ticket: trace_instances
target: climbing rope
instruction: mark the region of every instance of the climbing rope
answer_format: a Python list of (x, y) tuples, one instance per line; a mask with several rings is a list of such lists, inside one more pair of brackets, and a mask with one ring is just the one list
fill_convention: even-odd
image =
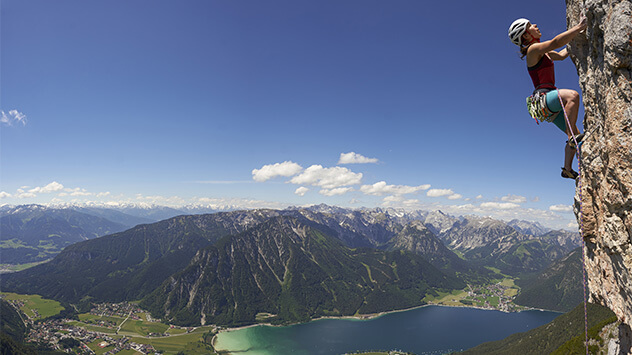
[(575, 146), (578, 163), (579, 177), (578, 175), (579, 201), (579, 227), (580, 235), (582, 238), (582, 265), (583, 287), (584, 320), (585, 322), (584, 326), (585, 334), (585, 342), (586, 354), (589, 355), (588, 346), (588, 326), (587, 303), (587, 298), (586, 291), (587, 287), (586, 274), (586, 268), (585, 243), (583, 239), (583, 224), (582, 201), (582, 193), (581, 176), (582, 168), (581, 153), (579, 145), (575, 135), (571, 127), (570, 121), (566, 112), (563, 101), (559, 92), (557, 89), (557, 94), (563, 111), (567, 126), (571, 133)]

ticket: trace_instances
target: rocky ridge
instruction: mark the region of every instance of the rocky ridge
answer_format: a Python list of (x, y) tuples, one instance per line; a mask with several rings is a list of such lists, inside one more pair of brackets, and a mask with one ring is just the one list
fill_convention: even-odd
[(572, 59), (578, 71), (585, 109), (584, 126), (586, 135), (582, 149), (581, 178), (579, 182), (575, 199), (576, 214), (582, 226), (586, 247), (585, 256), (591, 302), (601, 303), (613, 310), (621, 322), (619, 352), (624, 354), (631, 353), (632, 335), (632, 99), (632, 2), (618, 0), (567, 0), (567, 22), (569, 27), (577, 23), (583, 11), (588, 18), (588, 27), (585, 34), (581, 34), (569, 45)]

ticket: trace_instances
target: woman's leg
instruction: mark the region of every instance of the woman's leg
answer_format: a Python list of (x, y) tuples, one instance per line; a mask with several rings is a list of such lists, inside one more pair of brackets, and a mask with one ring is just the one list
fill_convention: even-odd
[(573, 160), (575, 156), (576, 151), (575, 149), (571, 147), (569, 143), (566, 143), (565, 148), (564, 164), (564, 168), (568, 171), (571, 171), (572, 169)]
[(564, 109), (567, 115), (570, 122), (570, 127), (567, 127), (567, 135), (571, 140), (573, 135), (577, 135), (580, 133), (576, 125), (578, 114), (580, 102), (580, 96), (576, 91), (568, 89), (559, 89), (559, 93), (562, 99), (564, 105)]

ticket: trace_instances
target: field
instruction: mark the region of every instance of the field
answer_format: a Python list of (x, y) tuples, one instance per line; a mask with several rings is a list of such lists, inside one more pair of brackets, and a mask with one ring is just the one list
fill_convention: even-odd
[[(201, 327), (188, 334), (186, 329), (178, 328), (171, 328), (167, 325), (163, 323), (153, 322), (148, 322), (140, 313), (141, 320), (127, 319), (116, 316), (101, 316), (90, 314), (79, 314), (80, 322), (70, 322), (70, 324), (84, 328), (88, 330), (114, 335), (120, 325), (120, 330), (117, 336), (127, 336), (131, 337), (131, 341), (141, 344), (152, 344), (156, 350), (161, 350), (166, 354), (175, 354), (181, 352), (188, 354), (207, 354), (212, 353), (211, 349), (207, 345), (203, 343), (203, 335), (214, 329), (211, 327)], [(97, 354), (101, 354), (113, 349), (113, 347), (100, 348), (98, 345), (102, 340), (89, 344), (89, 347)], [(148, 336), (151, 334), (167, 334), (170, 336)]]
[(0, 264), (0, 270), (5, 270), (9, 272), (16, 272), (24, 270), (43, 263), (50, 261), (50, 259), (48, 259), (43, 261), (30, 263), (20, 264)]
[(481, 286), (469, 287), (462, 290), (455, 290), (450, 293), (446, 292), (437, 292), (437, 295), (427, 295), (423, 300), (428, 303), (433, 304), (437, 304), (449, 306), (466, 306), (500, 308), (506, 310), (510, 308), (514, 310), (514, 306), (508, 307), (507, 304), (512, 303), (512, 297), (518, 294), (520, 288), (514, 284), (514, 280), (510, 278), (504, 278), (497, 283)]
[(519, 292), (519, 288), (515, 283), (513, 279), (507, 278), (501, 282), (502, 287), (503, 286), (508, 287), (508, 288), (505, 292), (505, 296), (510, 297), (516, 296)]
[(423, 300), (429, 303), (438, 304), (449, 306), (463, 306), (464, 304), (460, 302), (467, 297), (468, 293), (464, 290), (455, 290), (450, 293), (444, 292), (438, 292), (438, 296), (427, 296)]
[(154, 338), (150, 337), (132, 337), (131, 341), (141, 344), (152, 344), (156, 350), (165, 352), (167, 354), (174, 354), (184, 350), (187, 353), (198, 353), (200, 354), (209, 353), (209, 349), (202, 343), (204, 334), (212, 330), (214, 327), (201, 327), (188, 334), (175, 335), (167, 337), (158, 337)]
[(2, 297), (7, 300), (17, 300), (21, 301), (25, 304), (21, 309), (26, 315), (34, 319), (43, 319), (57, 314), (64, 309), (59, 302), (52, 300), (44, 299), (39, 295), (18, 295), (20, 294), (2, 292)]
[(120, 332), (122, 334), (126, 334), (130, 333), (137, 334), (143, 336), (147, 336), (152, 333), (157, 333), (162, 334), (166, 332), (170, 327), (164, 323), (150, 322), (139, 320), (128, 319), (122, 326)]
[(105, 353), (114, 349), (114, 346), (108, 345), (110, 346), (103, 347), (103, 348), (99, 346), (100, 343), (104, 341), (104, 339), (98, 339), (93, 342), (88, 344), (87, 344), (90, 349), (94, 351), (97, 355), (101, 355)]

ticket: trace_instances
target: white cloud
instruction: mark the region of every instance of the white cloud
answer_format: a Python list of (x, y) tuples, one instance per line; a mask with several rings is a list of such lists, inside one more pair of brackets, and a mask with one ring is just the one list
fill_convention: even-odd
[(549, 210), (555, 212), (572, 212), (573, 210), (572, 206), (559, 204), (560, 205), (553, 205), (549, 207)]
[(299, 165), (290, 161), (286, 161), (282, 163), (278, 163), (270, 165), (265, 165), (260, 169), (253, 169), (252, 172), (253, 178), (255, 181), (264, 182), (268, 180), (278, 176), (282, 176), (287, 177), (295, 175), (302, 171), (303, 168)]
[(1, 191), (0, 194), (0, 199), (9, 198), (12, 196), (12, 195), (4, 191)]
[(402, 202), (404, 199), (404, 197), (400, 195), (394, 195), (390, 196), (386, 196), (383, 200), (384, 204), (385, 203)]
[(110, 196), (110, 192), (100, 192), (102, 193), (98, 193), (96, 196), (99, 198)]
[(163, 205), (173, 206), (178, 205), (182, 205), (186, 204), (186, 200), (182, 198), (177, 196), (173, 196), (167, 197), (158, 195), (148, 196), (144, 196), (141, 194), (136, 194), (136, 200), (152, 204)]
[(304, 196), (309, 190), (310, 189), (302, 186), (295, 190), (295, 194), (300, 196)]
[(44, 193), (50, 193), (63, 190), (64, 186), (61, 184), (55, 181), (54, 181), (43, 187), (36, 187), (28, 191), (28, 192), (33, 194)]
[(572, 229), (578, 229), (579, 227), (578, 223), (576, 221), (572, 221), (568, 223), (567, 228)]
[(454, 195), (454, 192), (450, 189), (431, 189), (427, 192), (427, 196), (430, 197), (436, 197), (449, 196)]
[(514, 195), (509, 194), (509, 195), (502, 197), (501, 200), (505, 202), (514, 203), (521, 204), (519, 203), (524, 203), (527, 201), (526, 197)]
[(7, 113), (3, 112), (5, 111), (0, 111), (0, 121), (1, 123), (6, 125), (11, 126), (15, 123), (21, 123), (22, 125), (26, 125), (26, 121), (27, 121), (26, 115), (16, 110), (11, 110)]
[(292, 183), (302, 185), (309, 185), (318, 186), (324, 189), (330, 190), (340, 187), (359, 184), (362, 178), (362, 173), (355, 173), (346, 168), (340, 167), (324, 168), (320, 165), (312, 165), (302, 172), (301, 174), (294, 177), (289, 181)]
[(483, 197), (483, 195), (478, 194), (480, 195), (476, 196), (476, 199), (482, 199)]
[(482, 208), (489, 209), (494, 209), (501, 210), (514, 209), (520, 207), (518, 204), (509, 202), (483, 202), (485, 203), (481, 203), (480, 207)]
[(198, 197), (194, 197), (191, 202), (194, 204), (204, 204), (211, 208), (220, 210), (227, 209), (240, 209), (263, 208), (281, 209), (286, 207), (288, 205), (277, 202), (259, 200), (236, 198), (220, 198)]
[(417, 199), (409, 199), (402, 202), (402, 203), (404, 206), (413, 207), (418, 205), (419, 204), (419, 200)]
[(22, 189), (18, 189), (16, 195), (17, 198), (22, 199), (29, 198), (33, 198), (37, 196), (35, 193), (31, 192), (26, 192), (26, 191)]
[(70, 192), (70, 196), (90, 196), (93, 194), (88, 192), (87, 193), (86, 189), (81, 188), (77, 188), (73, 189), (68, 188), (63, 190)]
[(340, 158), (338, 164), (356, 164), (373, 163), (377, 163), (379, 159), (373, 158), (369, 158), (361, 155), (354, 152), (349, 152), (351, 153), (342, 153), (340, 154)]
[(421, 190), (426, 190), (430, 188), (430, 185), (409, 186), (403, 185), (387, 185), (386, 181), (381, 181), (371, 185), (365, 185), (361, 186), (360, 191), (365, 194), (370, 195), (379, 196), (387, 194), (398, 195), (409, 194), (417, 192)]
[(387, 207), (393, 207), (409, 209), (419, 209), (420, 205), (420, 201), (416, 199), (406, 199), (401, 195), (393, 195), (391, 196), (387, 196), (383, 199), (382, 206)]
[(453, 194), (447, 197), (450, 200), (457, 200), (462, 198), (463, 196), (460, 194), (455, 194), (457, 193)]
[(319, 193), (326, 196), (330, 196), (343, 195), (346, 193), (355, 190), (351, 187), (338, 187), (340, 188), (328, 189), (320, 189)]

